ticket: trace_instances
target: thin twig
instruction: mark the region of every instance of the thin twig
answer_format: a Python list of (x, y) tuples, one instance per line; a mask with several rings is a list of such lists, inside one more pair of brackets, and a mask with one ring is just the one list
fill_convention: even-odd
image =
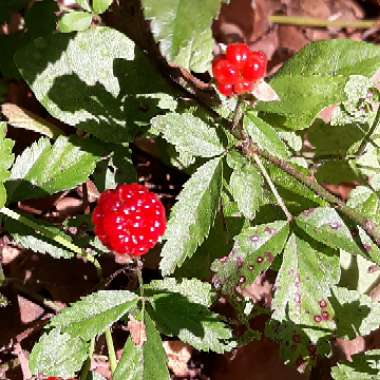
[(254, 154), (252, 156), (253, 159), (256, 163), (262, 173), (268, 184), (278, 204), (281, 208), (286, 216), (288, 222), (292, 221), (293, 217), (292, 215), (287, 208), (284, 201), (278, 191), (266, 169), (258, 155)]
[(274, 15), (269, 17), (269, 21), (274, 24), (291, 25), (313, 27), (349, 28), (358, 29), (368, 29), (379, 26), (379, 20), (329, 20), (317, 18), (300, 16), (294, 16)]

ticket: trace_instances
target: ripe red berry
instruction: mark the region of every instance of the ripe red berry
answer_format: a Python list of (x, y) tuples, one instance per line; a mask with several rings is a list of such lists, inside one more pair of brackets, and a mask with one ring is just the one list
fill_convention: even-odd
[(234, 93), (239, 95), (240, 94), (251, 92), (253, 89), (253, 82), (249, 81), (241, 81), (233, 86), (234, 90)]
[(217, 87), (218, 91), (223, 95), (228, 97), (233, 95), (234, 93), (234, 86), (231, 84), (219, 84), (218, 82)]
[(95, 232), (103, 244), (116, 253), (121, 254), (127, 254), (131, 256), (138, 256), (143, 255), (149, 251), (157, 242), (164, 232), (166, 227), (166, 213), (163, 205), (156, 195), (150, 191), (144, 186), (135, 183), (133, 184), (124, 184), (120, 185), (114, 190), (108, 190), (102, 193), (93, 214), (93, 220)]
[(258, 51), (254, 51), (256, 52), (252, 52), (250, 59), (244, 67), (242, 74), (245, 80), (250, 81), (256, 81), (261, 78), (265, 76), (267, 65), (267, 58), (264, 52)]
[(248, 61), (252, 54), (247, 44), (241, 43), (234, 43), (228, 45), (226, 51), (226, 57), (228, 61), (234, 64), (240, 69), (242, 69)]
[(216, 58), (215, 58), (212, 64), (212, 69), (213, 75), (217, 82), (224, 85), (229, 84), (233, 84), (237, 83), (240, 79), (240, 75), (238, 69), (235, 64), (228, 61), (224, 55), (222, 55)]
[(242, 69), (248, 61), (251, 56), (252, 53), (247, 44), (239, 43), (234, 43), (236, 44), (231, 44), (227, 46), (226, 55), (227, 58), (230, 62), (235, 64), (239, 69)]

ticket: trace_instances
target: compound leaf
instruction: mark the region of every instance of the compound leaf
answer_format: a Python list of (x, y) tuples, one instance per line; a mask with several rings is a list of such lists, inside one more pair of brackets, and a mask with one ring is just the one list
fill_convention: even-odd
[(186, 183), (178, 198), (177, 202), (172, 210), (164, 238), (167, 240), (161, 252), (162, 259), (159, 266), (164, 276), (173, 273), (176, 267), (180, 267), (186, 259), (192, 256), (198, 247), (205, 239), (208, 236), (210, 229), (214, 222), (218, 207), (221, 194), (223, 169), (223, 160), (220, 156), (207, 162), (198, 169)]
[(73, 337), (66, 333), (61, 334), (59, 329), (54, 329), (50, 332), (44, 334), (34, 346), (29, 359), (29, 365), (31, 370), (34, 375), (55, 376), (65, 378), (71, 378), (75, 377), (75, 373), (80, 370), (84, 362), (88, 355), (89, 344), (77, 337)]
[(118, 291), (99, 291), (90, 295), (71, 305), (51, 320), (50, 325), (58, 328), (62, 331), (67, 332), (74, 337), (80, 337), (85, 340), (89, 340), (93, 337), (101, 333), (115, 321), (119, 319), (130, 310), (135, 307), (138, 301), (138, 297), (133, 293), (126, 290), (120, 290)]

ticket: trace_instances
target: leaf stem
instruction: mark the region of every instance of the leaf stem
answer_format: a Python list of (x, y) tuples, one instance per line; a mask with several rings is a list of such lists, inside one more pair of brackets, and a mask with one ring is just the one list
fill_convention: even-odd
[(115, 353), (114, 345), (113, 341), (110, 327), (105, 330), (105, 334), (106, 342), (108, 353), (111, 371), (112, 375), (115, 371), (117, 366), (116, 354)]
[(144, 284), (143, 280), (142, 271), (143, 264), (140, 258), (137, 258), (136, 263), (136, 272), (138, 280), (140, 295), (142, 302), (142, 310), (143, 318), (144, 320), (145, 305), (144, 288)]
[(312, 27), (321, 27), (344, 28), (369, 29), (378, 26), (378, 20), (344, 20), (340, 19), (336, 20), (331, 20), (309, 17), (297, 16), (274, 15), (269, 17), (269, 21), (274, 24), (289, 25), (303, 26)]
[(290, 222), (291, 222), (293, 218), (292, 214), (291, 214), (286, 206), (284, 201), (278, 191), (266, 169), (261, 160), (257, 154), (253, 154), (252, 157), (253, 159), (256, 163), (262, 173), (268, 184), (279, 206), (280, 206), (284, 213), (289, 223)]
[(97, 272), (99, 278), (102, 279), (102, 269), (98, 260), (94, 257), (85, 252), (81, 248), (74, 244), (66, 238), (49, 230), (49, 229), (18, 213), (8, 208), (4, 207), (0, 209), (0, 213), (32, 229), (38, 233), (50, 239), (71, 251), (82, 257), (86, 260), (93, 264)]

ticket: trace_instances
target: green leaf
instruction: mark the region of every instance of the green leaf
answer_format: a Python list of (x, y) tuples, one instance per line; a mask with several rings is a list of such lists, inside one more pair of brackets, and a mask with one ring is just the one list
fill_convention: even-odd
[(138, 297), (133, 293), (126, 290), (112, 291), (103, 290), (92, 294), (71, 305), (51, 320), (50, 325), (58, 328), (74, 337), (80, 337), (85, 340), (89, 340), (99, 334), (103, 333), (105, 329), (112, 325), (113, 322), (118, 320), (130, 310), (135, 307), (138, 301)]
[(214, 222), (218, 207), (221, 193), (223, 170), (223, 158), (217, 157), (207, 162), (197, 170), (187, 182), (178, 197), (177, 202), (172, 209), (164, 238), (167, 240), (161, 252), (162, 259), (160, 263), (160, 268), (164, 276), (173, 273), (176, 267), (180, 267), (186, 259), (192, 256), (196, 250), (209, 234), (210, 229)]
[(359, 182), (361, 178), (356, 172), (353, 162), (338, 160), (329, 160), (324, 162), (319, 166), (315, 175), (316, 178), (319, 183), (332, 184), (351, 183), (356, 181)]
[(213, 351), (219, 353), (230, 351), (234, 346), (231, 330), (220, 320), (220, 316), (210, 311), (208, 307), (192, 301), (193, 296), (189, 297), (179, 293), (168, 291), (164, 291), (149, 298), (152, 309), (148, 311), (156, 322), (157, 326), (162, 334), (170, 336), (176, 336), (184, 342), (192, 345), (195, 349), (208, 352)]
[(4, 181), (8, 178), (10, 174), (8, 170), (12, 164), (14, 159), (14, 155), (12, 153), (14, 142), (11, 140), (6, 138), (6, 124), (0, 121), (0, 208), (4, 206), (7, 198), (6, 190), (4, 186)]
[(368, 77), (372, 76), (380, 66), (380, 50), (377, 46), (363, 42), (341, 39), (315, 42), (308, 45), (286, 63), (283, 67), (270, 82), (271, 85), (280, 97), (280, 101), (274, 102), (259, 102), (256, 109), (264, 112), (265, 118), (280, 126), (295, 130), (307, 128), (322, 109), (330, 105), (342, 102), (345, 98), (345, 84), (351, 75), (362, 75)]
[(280, 138), (277, 132), (271, 126), (261, 119), (257, 117), (254, 113), (250, 112), (244, 118), (244, 127), (252, 141), (256, 144), (262, 149), (272, 154), (281, 158), (287, 158), (289, 155), (286, 146)]
[(185, 297), (191, 302), (203, 305), (207, 307), (210, 307), (212, 303), (212, 289), (210, 284), (196, 279), (187, 279), (183, 278), (180, 282), (173, 278), (166, 278), (162, 280), (155, 280), (150, 283), (147, 289), (160, 292), (167, 291), (181, 294)]
[[(71, 251), (50, 240), (45, 236), (41, 234), (37, 234), (35, 230), (10, 218), (6, 218), (5, 223), (5, 229), (9, 232), (16, 243), (27, 249), (44, 254), (48, 254), (55, 258), (63, 258), (68, 259), (74, 257), (74, 252)], [(28, 219), (34, 220), (36, 222), (43, 225), (45, 230), (48, 230), (52, 235), (61, 236), (69, 241), (73, 240), (60, 229), (42, 222), (41, 220), (37, 220), (28, 215)]]
[[(93, 134), (102, 140), (119, 144), (132, 141), (137, 131), (135, 121), (142, 118), (148, 124), (149, 120), (168, 107), (171, 109), (176, 102), (170, 95), (172, 91), (165, 79), (158, 72), (145, 55), (135, 46), (134, 42), (118, 31), (105, 27), (96, 27), (77, 34), (53, 34), (36, 40), (17, 52), (15, 62), (23, 77), (32, 89), (36, 97), (52, 116), (67, 124)], [(170, 105), (162, 99), (173, 99)]]
[(207, 125), (205, 122), (189, 113), (182, 114), (172, 113), (168, 113), (168, 114), (155, 117), (151, 121), (153, 129), (156, 133), (160, 133), (166, 141), (175, 146), (178, 152), (186, 152), (195, 156), (204, 157), (213, 157), (221, 154), (224, 152), (224, 148), (215, 130)]
[(130, 336), (128, 339), (123, 351), (123, 353), (113, 376), (113, 380), (168, 380), (170, 377), (166, 362), (167, 360), (165, 352), (162, 345), (161, 337), (148, 313), (144, 313), (144, 321), (147, 341), (140, 347), (135, 345)]
[(363, 130), (355, 125), (334, 126), (326, 124), (321, 120), (316, 120), (312, 126), (308, 129), (308, 139), (315, 149), (315, 153), (316, 157), (325, 156), (345, 157), (350, 152), (350, 148), (362, 139), (365, 135)]
[(344, 98), (343, 90), (346, 81), (346, 77), (301, 76), (303, 75), (278, 75), (271, 82), (272, 86), (279, 95), (282, 100), (275, 102), (258, 103), (256, 109), (265, 112), (263, 116), (269, 123), (277, 126), (294, 130), (301, 130), (309, 127), (322, 109), (332, 104), (341, 102)]
[(281, 253), (286, 242), (289, 232), (289, 224), (285, 221), (276, 221), (276, 222), (248, 228), (243, 230), (239, 235), (235, 237), (235, 243), (233, 249), (227, 257), (214, 261), (212, 269), (215, 273), (213, 280), (214, 286), (221, 289), (224, 294), (236, 296), (236, 289), (248, 286), (254, 282), (258, 275), (268, 269), (277, 255)]
[(380, 191), (380, 175), (374, 175), (369, 181), (370, 186), (359, 186), (351, 191), (347, 203), (348, 206), (355, 209), (363, 215), (365, 216), (376, 224), (380, 226), (380, 200), (378, 192)]
[(112, 4), (113, 0), (93, 0), (92, 5), (93, 9), (96, 14), (100, 14), (105, 12), (110, 6)]
[(331, 304), (335, 312), (335, 318), (337, 327), (336, 332), (336, 336), (346, 339), (353, 339), (358, 336), (366, 336), (378, 328), (378, 322), (380, 318), (380, 305), (378, 302), (372, 301), (370, 297), (361, 294), (355, 290), (350, 290), (340, 287), (333, 287), (330, 299)]
[(87, 30), (90, 26), (92, 22), (92, 14), (84, 11), (71, 11), (71, 12), (64, 14), (60, 20), (58, 24), (58, 30), (63, 33), (69, 33), (75, 31), (83, 31)]
[(263, 180), (260, 173), (258, 171), (253, 165), (247, 165), (239, 170), (234, 170), (231, 175), (229, 186), (230, 184), (231, 193), (238, 205), (239, 209), (247, 219), (253, 219), (255, 216), (257, 211), (263, 202)]
[(352, 254), (357, 254), (361, 255), (365, 253), (357, 244), (351, 235), (350, 231), (336, 211), (332, 208), (324, 208), (320, 208), (310, 209), (306, 210), (295, 219), (297, 225), (314, 239), (332, 248), (340, 248)]
[(29, 365), (31, 370), (34, 375), (55, 376), (65, 378), (71, 378), (75, 377), (76, 372), (80, 370), (88, 355), (89, 344), (77, 337), (73, 337), (66, 333), (61, 334), (58, 329), (53, 329), (51, 332), (44, 334), (34, 346), (29, 358)]
[[(330, 294), (330, 287), (338, 282), (340, 277), (340, 273), (339, 258), (335, 251), (324, 247), (320, 247), (312, 245), (298, 236), (294, 234), (288, 240), (283, 256), (283, 261), (275, 283), (276, 292), (272, 304), (273, 313), (272, 318), (281, 322), (290, 320), (298, 325), (302, 325), (304, 332), (308, 335), (311, 340), (315, 342), (327, 332), (322, 329), (327, 329), (331, 331), (335, 326), (333, 319), (333, 309), (327, 298)], [(329, 315), (329, 320), (323, 320), (321, 312), (326, 311)], [(321, 308), (320, 302), (326, 302), (326, 308)], [(320, 316), (322, 320), (318, 321), (314, 320)]]
[[(279, 191), (280, 195), (287, 201), (287, 205), (291, 210), (295, 205), (299, 212), (307, 208), (318, 206), (324, 206), (328, 204), (315, 193), (307, 187), (301, 183), (293, 177), (286, 173), (282, 170), (273, 165), (268, 165), (269, 173), (272, 180), (276, 186)], [(291, 165), (297, 170), (302, 171), (302, 168), (295, 165)]]
[(211, 26), (213, 21), (218, 15), (222, 0), (194, 0), (190, 2), (186, 0), (170, 0), (163, 2), (158, 2), (155, 0), (143, 0), (142, 3), (145, 17), (151, 21), (151, 28), (155, 38), (160, 44), (160, 48), (162, 53), (170, 63), (175, 64), (189, 70), (196, 72), (203, 72), (208, 69), (212, 58), (212, 50), (214, 43), (212, 35)]
[(89, 0), (75, 0), (75, 1), (80, 7), (89, 12), (91, 12), (91, 7), (89, 3)]
[(379, 67), (380, 57), (380, 50), (378, 46), (365, 42), (346, 39), (338, 39), (334, 40), (319, 41), (309, 44), (284, 65), (281, 70), (281, 74), (292, 75), (299, 72), (302, 76), (310, 75), (325, 76), (325, 77), (341, 75), (347, 77), (354, 75), (362, 75), (368, 77), (372, 76)]
[(52, 146), (47, 138), (42, 138), (33, 144), (28, 148), (18, 157), (12, 169), (10, 178), (7, 182), (7, 188), (11, 196), (11, 201), (42, 197), (53, 194), (59, 191), (70, 189), (85, 182), (95, 169), (96, 163), (100, 157), (101, 151), (100, 146), (95, 141), (87, 140), (82, 140), (74, 136), (68, 137), (60, 136)]
[(339, 362), (336, 366), (332, 367), (331, 375), (334, 380), (378, 380), (380, 375), (379, 367), (380, 359), (380, 350), (370, 350), (363, 353), (357, 354), (352, 356), (352, 361), (343, 362)]

